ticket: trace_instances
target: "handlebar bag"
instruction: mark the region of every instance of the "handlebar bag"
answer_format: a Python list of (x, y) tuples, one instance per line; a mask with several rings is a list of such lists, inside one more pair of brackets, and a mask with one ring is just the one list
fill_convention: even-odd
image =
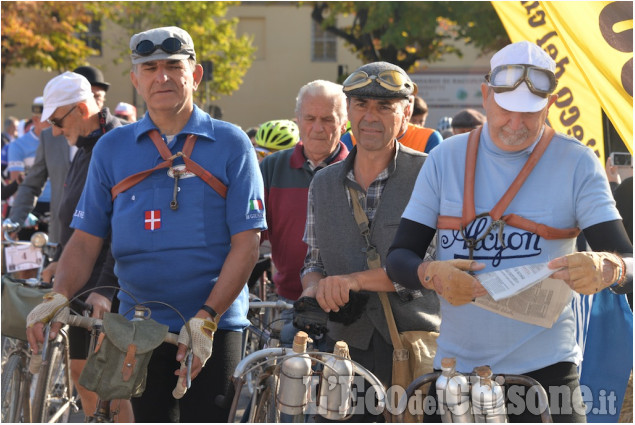
[(80, 376), (79, 383), (90, 391), (95, 391), (102, 400), (129, 399), (133, 397), (139, 397), (145, 389), (147, 372), (147, 367), (154, 349), (162, 343), (168, 331), (168, 327), (150, 319), (135, 321), (130, 321), (121, 315), (113, 313), (104, 313), (103, 330), (98, 339), (94, 351), (90, 353), (85, 366)]
[(15, 281), (8, 275), (2, 275), (1, 318), (1, 332), (3, 336), (14, 338), (26, 341), (26, 320), (27, 316), (34, 307), (41, 303), (44, 295), (52, 290), (50, 289), (39, 288), (24, 286), (20, 283)]

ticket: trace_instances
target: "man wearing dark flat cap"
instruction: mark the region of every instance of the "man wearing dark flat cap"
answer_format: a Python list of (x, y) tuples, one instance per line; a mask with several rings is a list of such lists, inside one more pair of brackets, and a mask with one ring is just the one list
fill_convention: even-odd
[[(338, 340), (346, 341), (349, 346), (351, 358), (371, 370), (387, 388), (391, 385), (393, 346), (378, 292), (387, 292), (398, 331), (421, 330), (430, 332), (430, 352), (434, 352), (434, 335), (440, 324), (438, 299), (434, 292), (422, 288), (414, 291), (406, 290), (389, 279), (383, 267), (388, 250), (401, 215), (426, 155), (397, 143), (397, 137), (407, 126), (410, 109), (409, 97), (415, 92), (415, 85), (400, 67), (386, 62), (375, 62), (360, 67), (343, 82), (343, 90), (347, 97), (348, 117), (357, 143), (346, 159), (316, 173), (309, 190), (307, 221), (304, 239), (309, 247), (302, 272), (303, 296), (315, 297), (322, 309), (330, 313), (327, 336), (330, 347)], [(353, 211), (359, 203), (369, 224), (369, 235), (363, 236)], [(359, 317), (338, 318), (337, 311), (352, 303), (360, 312)], [(378, 419), (367, 413), (355, 419), (361, 421), (370, 421)], [(372, 261), (367, 254), (374, 248), (379, 255), (378, 261)]]

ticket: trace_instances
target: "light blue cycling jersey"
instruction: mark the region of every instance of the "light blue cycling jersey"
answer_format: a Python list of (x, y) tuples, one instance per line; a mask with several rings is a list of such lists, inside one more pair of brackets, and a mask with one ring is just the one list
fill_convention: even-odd
[[(549, 329), (506, 318), (473, 305), (453, 306), (440, 297), (442, 321), (434, 367), (439, 368), (442, 357), (456, 357), (458, 371), (471, 372), (475, 366), (490, 365), (495, 373), (521, 374), (564, 361), (579, 363), (582, 355), (574, 337), (575, 320), (569, 302), (553, 327)], [(619, 218), (602, 165), (592, 151), (576, 140), (557, 133), (505, 213), (514, 213), (539, 223), (558, 228), (586, 227)], [(461, 217), (462, 213), (464, 174), (468, 133), (448, 138), (431, 152), (419, 175), (410, 201), (403, 214), (405, 218), (436, 229), (438, 215)], [(575, 251), (575, 239), (546, 240), (535, 234), (505, 225), (503, 236), (505, 247), (497, 240), (496, 231), (478, 244), (474, 252), (474, 259), (487, 265), (483, 273), (527, 264), (546, 262)], [(536, 144), (518, 152), (505, 152), (494, 145), (485, 124), (481, 133), (477, 157), (474, 198), (477, 215), (492, 209), (518, 174)], [(460, 232), (453, 230), (438, 230), (437, 260), (468, 258), (469, 252)], [(479, 237), (491, 222), (488, 217), (476, 219), (467, 229), (467, 237)]]

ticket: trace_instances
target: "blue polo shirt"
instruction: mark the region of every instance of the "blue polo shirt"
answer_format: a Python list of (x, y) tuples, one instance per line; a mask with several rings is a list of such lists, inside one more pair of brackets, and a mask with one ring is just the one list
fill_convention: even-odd
[[(32, 129), (31, 130), (15, 140), (8, 145), (8, 165), (7, 172), (18, 171), (28, 173), (30, 167), (34, 164), (36, 156), (37, 149), (40, 142), (38, 137)], [(50, 182), (48, 178), (37, 202), (50, 202), (51, 194)]]
[[(118, 196), (113, 203), (110, 190), (113, 186), (130, 175), (152, 168), (163, 161), (157, 149), (147, 134), (156, 127), (147, 113), (139, 122), (117, 128), (105, 134), (95, 147), (85, 187), (70, 226), (99, 237), (105, 237), (112, 231), (112, 250), (116, 263), (115, 270), (123, 290), (128, 291), (140, 302), (153, 300), (167, 302), (179, 310), (186, 320), (195, 315), (208, 296), (216, 281), (230, 248), (230, 236), (251, 229), (266, 229), (263, 201), (264, 196), (262, 179), (252, 145), (244, 132), (234, 125), (214, 119), (196, 107), (184, 129), (167, 145), (173, 154), (181, 151), (187, 134), (198, 136), (190, 158), (213, 174), (229, 188), (225, 200), (198, 176), (184, 175), (178, 181), (178, 209), (171, 210), (175, 181), (168, 169), (159, 170)], [(222, 318), (218, 328), (238, 331), (247, 325), (248, 293), (246, 285), (236, 300)], [(153, 319), (169, 325), (171, 331), (178, 332), (184, 322), (170, 309), (158, 304), (151, 304)], [(120, 313), (127, 313), (135, 304), (126, 292), (120, 291)], [(182, 159), (176, 158), (174, 166), (182, 165)]]

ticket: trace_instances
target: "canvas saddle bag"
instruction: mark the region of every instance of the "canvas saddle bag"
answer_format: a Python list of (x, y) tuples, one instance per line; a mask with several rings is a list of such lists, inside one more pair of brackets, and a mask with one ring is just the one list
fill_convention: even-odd
[(2, 275), (1, 310), (1, 331), (3, 336), (9, 337), (26, 341), (26, 320), (27, 316), (34, 307), (41, 303), (45, 294), (52, 290), (49, 288), (41, 288), (25, 286), (14, 280), (8, 275)]
[(95, 391), (102, 400), (129, 399), (133, 397), (139, 397), (145, 389), (147, 373), (147, 367), (154, 349), (162, 343), (168, 331), (168, 326), (160, 324), (152, 319), (130, 321), (121, 315), (113, 313), (105, 313), (103, 321), (103, 330), (98, 339), (94, 351), (90, 353), (85, 366), (80, 376), (79, 383), (90, 391)]

